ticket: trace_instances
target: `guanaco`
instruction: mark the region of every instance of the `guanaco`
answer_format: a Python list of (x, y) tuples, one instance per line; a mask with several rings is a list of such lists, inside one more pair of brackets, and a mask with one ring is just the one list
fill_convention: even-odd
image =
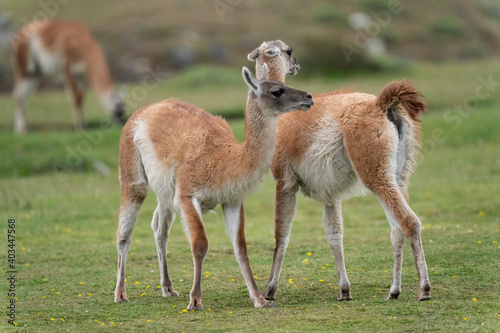
[(118, 262), (115, 302), (128, 302), (124, 280), (127, 255), (130, 247), (131, 234), (141, 206), (146, 196), (148, 183), (157, 196), (158, 205), (154, 213), (151, 225), (154, 232), (160, 269), (162, 294), (166, 297), (177, 296), (168, 274), (166, 252), (170, 229), (176, 213), (180, 213), (191, 245), (194, 264), (194, 279), (187, 310), (202, 310), (201, 274), (203, 261), (208, 249), (208, 242), (201, 215), (221, 203), (226, 230), (234, 248), (234, 252), (255, 307), (269, 307), (275, 304), (267, 301), (257, 287), (248, 259), (244, 230), (244, 220), (243, 199), (259, 182), (270, 167), (275, 152), (277, 116), (293, 110), (308, 110), (314, 103), (310, 94), (288, 87), (281, 83), (267, 80), (267, 67), (263, 66), (258, 81), (243, 67), (243, 78), (249, 88), (245, 114), (245, 142), (240, 144), (235, 138), (229, 126), (222, 118), (214, 116), (194, 106), (173, 98), (144, 107), (136, 111), (124, 126), (120, 142), (120, 166), (121, 199), (117, 237)]
[(22, 27), (14, 37), (12, 43), (12, 60), (14, 75), (14, 96), (16, 103), (14, 131), (18, 133), (25, 133), (27, 130), (24, 112), (26, 103), (31, 93), (36, 89), (41, 78), (46, 77), (62, 77), (71, 94), (76, 113), (75, 120), (75, 130), (82, 130), (84, 126), (82, 104), (88, 80), (104, 106), (113, 116), (114, 122), (120, 124), (124, 123), (124, 105), (122, 95), (115, 90), (106, 60), (100, 46), (85, 26), (77, 22), (69, 21), (58, 21), (46, 19), (44, 20), (34, 21)]
[[(394, 262), (392, 283), (387, 299), (397, 299), (401, 292), (401, 281), (403, 246), (405, 237), (409, 240), (416, 264), (419, 279), (417, 300), (422, 301), (430, 299), (430, 283), (421, 238), (421, 222), (408, 203), (408, 183), (416, 161), (421, 140), (420, 115), (426, 108), (418, 91), (408, 81), (394, 81), (387, 84), (378, 96), (354, 92), (338, 91), (314, 95), (315, 105), (307, 113), (291, 112), (279, 117), (277, 145), (271, 170), (276, 181), (275, 214), (275, 247), (271, 271), (264, 294), (267, 300), (274, 300), (284, 257), (288, 244), (296, 207), (296, 193), (300, 190), (307, 196), (324, 204), (323, 215), (325, 235), (334, 255), (339, 278), (339, 300), (351, 300), (350, 286), (345, 267), (343, 248), (343, 222), (341, 210), (341, 199), (362, 194), (368, 189), (376, 195), (384, 210), (391, 229), (391, 238)], [(251, 60), (256, 60), (257, 76), (265, 65), (274, 80), (284, 83), (286, 74), (298, 64), (291, 56), (290, 48), (280, 41), (266, 42), (247, 56)]]

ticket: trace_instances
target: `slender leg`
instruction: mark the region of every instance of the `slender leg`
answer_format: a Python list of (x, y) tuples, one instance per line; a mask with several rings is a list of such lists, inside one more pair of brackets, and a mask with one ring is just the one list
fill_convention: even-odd
[(68, 62), (65, 66), (65, 73), (66, 83), (70, 88), (73, 101), (75, 108), (75, 131), (82, 131), (84, 128), (84, 123), (82, 106), (84, 94), (83, 89), (71, 72)]
[(253, 302), (255, 307), (259, 308), (275, 306), (273, 302), (267, 301), (256, 285), (250, 264), (248, 259), (246, 241), (244, 231), (244, 209), (242, 203), (237, 203), (235, 204), (226, 204), (222, 205), (226, 229), (227, 233), (231, 240), (234, 249), (234, 253), (250, 294), (250, 297)]
[(119, 225), (117, 235), (118, 264), (117, 275), (117, 283), (115, 291), (115, 303), (129, 302), (126, 291), (125, 282), (126, 261), (129, 250), (130, 249), (131, 235), (139, 213), (142, 202), (144, 198), (139, 202), (135, 201), (130, 201), (122, 197), (122, 202), (120, 208)]
[(26, 125), (25, 115), (24, 114), (25, 106), (30, 94), (35, 90), (38, 83), (38, 80), (34, 78), (20, 78), (16, 80), (15, 88), (13, 93), (16, 103), (15, 115), (14, 128), (14, 132), (19, 134), (26, 133), (27, 130)]
[(282, 180), (278, 180), (277, 185), (275, 203), (275, 247), (270, 275), (268, 280), (264, 294), (267, 300), (274, 300), (278, 285), (284, 257), (289, 243), (291, 229), (296, 207), (296, 193), (298, 189), (296, 186), (291, 189), (284, 190), (284, 183)]
[(393, 251), (393, 276), (390, 291), (385, 300), (398, 299), (401, 292), (401, 281), (402, 271), (403, 255), (404, 235), (401, 229), (397, 223), (397, 221), (391, 221), (392, 214), (388, 214), (387, 217), (390, 222), (391, 228), (391, 239)]
[(187, 307), (188, 310), (204, 311), (201, 300), (202, 296), (201, 285), (201, 277), (203, 261), (208, 251), (208, 241), (203, 223), (201, 217), (201, 211), (199, 201), (195, 198), (185, 196), (181, 196), (179, 201), (181, 208), (182, 218), (186, 224), (190, 240), (194, 264), (194, 271), (193, 286), (190, 295), (190, 301)]
[(175, 218), (175, 216), (170, 209), (164, 207), (159, 201), (152, 220), (151, 226), (154, 232), (159, 264), (159, 266), (161, 277), (161, 285), (163, 297), (178, 296), (178, 292), (174, 290), (172, 283), (169, 277), (167, 265), (167, 256), (166, 251), (171, 227)]
[(350, 284), (346, 272), (343, 248), (343, 224), (341, 208), (341, 201), (337, 200), (332, 206), (325, 205), (323, 212), (324, 228), (327, 241), (333, 252), (339, 279), (339, 295), (337, 300), (341, 301), (346, 300), (352, 300), (350, 292)]
[(375, 191), (385, 211), (391, 226), (394, 225), (391, 235), (391, 239), (393, 244), (394, 260), (394, 269), (393, 282), (388, 299), (398, 297), (391, 297), (392, 293), (399, 295), (400, 289), (401, 270), (402, 260), (402, 249), (404, 241), (401, 236), (402, 233), (409, 241), (411, 246), (415, 261), (419, 278), (419, 291), (416, 300), (422, 301), (430, 299), (430, 291), (431, 287), (428, 275), (427, 266), (421, 239), (421, 224), (418, 218), (408, 205), (399, 187), (395, 186), (386, 186), (383, 190)]

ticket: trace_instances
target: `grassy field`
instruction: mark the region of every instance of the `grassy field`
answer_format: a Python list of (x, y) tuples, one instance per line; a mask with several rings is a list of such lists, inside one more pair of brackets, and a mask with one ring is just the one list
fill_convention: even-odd
[[(266, 331), (284, 332), (297, 331), (395, 331), (494, 332), (500, 330), (500, 165), (498, 125), (500, 121), (500, 62), (417, 65), (404, 73), (332, 80), (291, 78), (288, 83), (313, 93), (349, 86), (361, 91), (378, 93), (387, 81), (404, 76), (413, 81), (426, 97), (431, 109), (423, 118), (424, 138), (421, 161), (410, 187), (411, 205), (422, 221), (424, 246), (432, 285), (432, 301), (419, 303), (412, 301), (417, 292), (417, 276), (409, 245), (405, 246), (402, 295), (398, 301), (384, 302), (391, 281), (392, 255), (388, 226), (383, 211), (373, 195), (346, 201), (343, 206), (345, 225), (345, 253), (354, 301), (336, 302), (337, 276), (333, 259), (323, 233), (321, 205), (300, 195), (297, 213), (276, 299), (277, 307), (272, 309), (254, 309), (225, 232), (220, 210), (204, 217), (210, 245), (202, 279), (204, 313), (186, 313), (193, 273), (191, 252), (180, 222), (174, 223), (168, 248), (170, 276), (180, 297), (165, 299), (158, 288), (159, 274), (153, 235), (149, 225), (157, 201), (151, 191), (143, 207), (133, 235), (127, 270), (129, 304), (115, 304), (113, 294), (116, 277), (116, 243), (117, 213), (120, 199), (117, 173), (119, 128), (108, 128), (102, 110), (92, 95), (88, 96), (85, 109), (89, 132), (72, 133), (72, 115), (67, 98), (59, 91), (42, 92), (31, 99), (27, 116), (31, 133), (23, 137), (11, 135), (13, 103), (9, 95), (0, 96), (0, 147), (0, 209), (3, 222), (1, 246), (4, 260), (2, 270), (7, 272), (7, 218), (16, 218), (16, 326), (8, 325), (6, 314), (0, 321), (1, 331), (38, 332), (96, 332), (113, 329), (121, 331), (171, 331), (175, 332)], [(129, 98), (129, 102), (140, 105), (175, 96), (231, 118), (230, 123), (239, 139), (244, 137), (241, 117), (246, 88), (237, 69), (201, 67), (169, 78), (139, 100)], [(247, 238), (250, 258), (259, 288), (263, 289), (270, 269), (274, 244), (273, 225), (274, 183), (268, 175), (260, 189), (246, 201)], [(7, 281), (0, 283), (3, 314), (7, 305)], [(139, 86), (127, 86), (130, 95)]]

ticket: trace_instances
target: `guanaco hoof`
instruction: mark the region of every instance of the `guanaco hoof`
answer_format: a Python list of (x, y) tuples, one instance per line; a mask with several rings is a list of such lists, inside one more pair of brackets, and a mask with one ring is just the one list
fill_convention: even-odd
[(191, 305), (187, 307), (187, 310), (190, 311), (203, 311), (203, 308), (201, 304), (193, 304), (195, 305)]
[(263, 307), (264, 308), (273, 308), (278, 306), (274, 303), (275, 302), (270, 301), (269, 301), (265, 303)]
[(385, 300), (397, 300), (399, 298), (399, 294), (397, 294), (389, 293), (387, 297), (386, 296)]
[(115, 299), (115, 302), (118, 303), (129, 303), (129, 302), (128, 298), (123, 296), (123, 294), (120, 294), (120, 297)]

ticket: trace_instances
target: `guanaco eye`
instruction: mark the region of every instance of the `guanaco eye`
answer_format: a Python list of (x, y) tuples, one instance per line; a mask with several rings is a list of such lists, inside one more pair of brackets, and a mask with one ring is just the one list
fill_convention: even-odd
[(284, 94), (285, 90), (281, 88), (272, 92), (271, 93), (274, 97), (278, 98)]
[(293, 51), (291, 50), (293, 49), (290, 49), (285, 52), (290, 56), (291, 56)]

